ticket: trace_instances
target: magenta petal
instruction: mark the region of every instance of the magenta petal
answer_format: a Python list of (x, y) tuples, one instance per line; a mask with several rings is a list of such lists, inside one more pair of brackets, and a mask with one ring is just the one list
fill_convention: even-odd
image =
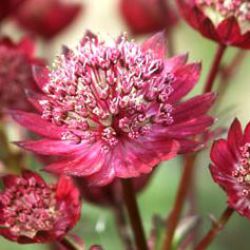
[(193, 64), (188, 64), (183, 66), (179, 68), (175, 71), (174, 75), (178, 80), (175, 81), (172, 86), (174, 90), (168, 101), (172, 103), (173, 102), (175, 102), (184, 96), (189, 92), (190, 92), (197, 82), (200, 76), (201, 64), (199, 63), (191, 63)]
[(213, 124), (213, 118), (208, 116), (204, 115), (181, 123), (175, 124), (166, 128), (165, 133), (169, 136), (174, 136), (175, 138), (179, 138), (187, 136), (196, 135), (203, 132), (209, 127)]
[(56, 139), (60, 139), (62, 136), (63, 131), (65, 130), (41, 118), (42, 117), (38, 114), (30, 113), (21, 111), (17, 111), (11, 110), (13, 111), (9, 111), (9, 112), (13, 119), (21, 125), (34, 132), (40, 135), (42, 135), (46, 137)]
[(221, 22), (217, 27), (217, 31), (218, 35), (220, 38), (224, 43), (225, 44), (231, 45), (240, 40), (241, 36), (241, 30), (239, 26), (238, 22), (235, 17), (232, 16), (232, 17), (226, 19)]
[(145, 51), (150, 50), (154, 51), (155, 54), (159, 56), (157, 57), (164, 58), (166, 54), (166, 43), (165, 32), (158, 32), (147, 40), (142, 44), (142, 50)]
[(231, 173), (233, 169), (233, 165), (234, 165), (236, 161), (233, 156), (228, 146), (226, 141), (223, 139), (221, 139), (213, 143), (213, 145), (211, 151), (210, 156), (215, 165), (219, 167), (221, 171), (227, 174), (231, 174)]
[(246, 142), (250, 142), (250, 121), (246, 126), (244, 133), (244, 141)]
[(196, 96), (192, 98), (185, 102), (179, 104), (174, 108), (173, 115), (175, 123), (183, 122), (183, 121), (191, 119), (194, 117), (197, 117), (202, 115), (206, 113), (212, 105), (214, 102), (215, 98), (215, 94), (211, 93), (207, 93), (202, 95)]
[(49, 78), (49, 71), (46, 67), (37, 65), (32, 66), (33, 76), (39, 88), (43, 91), (44, 91), (44, 87), (48, 82), (49, 84), (50, 79)]
[(243, 137), (241, 125), (238, 119), (235, 119), (232, 124), (229, 130), (228, 135), (228, 144), (235, 156), (235, 157), (239, 157), (240, 155), (240, 147), (242, 146), (243, 142)]
[(80, 150), (79, 149), (76, 155), (76, 153), (73, 155), (68, 157), (61, 161), (56, 162), (49, 165), (44, 168), (46, 171), (51, 172), (58, 174), (62, 173), (67, 175), (67, 174), (71, 175), (80, 176), (90, 175), (98, 171), (102, 168), (104, 163), (105, 163), (105, 159), (106, 155), (102, 152), (101, 153), (102, 144), (98, 143), (95, 144), (87, 148), (87, 146)]
[(165, 59), (164, 72), (167, 73), (173, 71), (174, 71), (178, 68), (182, 66), (187, 62), (188, 58), (188, 54), (186, 53), (187, 54), (183, 54), (172, 57), (166, 60)]
[(81, 144), (77, 144), (74, 142), (66, 140), (65, 141), (59, 140), (40, 139), (42, 140), (32, 141), (26, 141), (16, 142), (17, 145), (27, 150), (43, 155), (61, 155), (66, 156), (64, 155), (70, 154), (78, 150), (82, 146)]

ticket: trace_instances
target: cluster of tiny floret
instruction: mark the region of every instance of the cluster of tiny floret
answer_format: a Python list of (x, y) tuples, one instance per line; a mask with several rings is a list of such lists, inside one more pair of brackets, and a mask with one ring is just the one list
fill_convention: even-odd
[(248, 0), (196, 0), (197, 4), (204, 7), (209, 7), (215, 10), (225, 17), (235, 16), (239, 21), (250, 21), (250, 1)]
[(74, 51), (64, 47), (64, 53), (57, 58), (49, 75), (50, 81), (45, 85), (44, 90), (47, 97), (39, 101), (43, 111), (41, 117), (54, 123), (58, 126), (63, 126), (68, 129), (63, 135), (63, 139), (87, 140), (93, 142), (98, 140), (102, 140), (108, 148), (116, 145), (123, 136), (127, 136), (131, 139), (135, 139), (149, 131), (154, 123), (170, 124), (174, 121), (171, 115), (173, 108), (167, 101), (173, 90), (171, 83), (176, 79), (172, 74), (164, 72), (164, 60), (160, 58), (151, 50), (143, 51), (139, 45), (127, 40), (126, 36), (122, 36), (116, 41), (114, 41), (109, 45), (101, 41), (96, 37), (90, 37), (86, 36), (77, 47)]
[(239, 165), (236, 170), (232, 171), (232, 176), (236, 178), (238, 183), (244, 185), (243, 191), (242, 194), (244, 196), (250, 197), (250, 143), (246, 143), (245, 145), (240, 148), (240, 150), (241, 156)]
[(55, 188), (52, 186), (48, 186), (44, 184), (37, 182), (34, 177), (27, 179), (21, 177), (17, 179), (16, 184), (10, 187), (0, 194), (0, 203), (2, 207), (1, 211), (3, 211), (1, 215), (4, 219), (4, 225), (0, 225), (1, 227), (11, 229), (11, 233), (17, 236), (17, 237), (22, 236), (26, 237), (31, 238), (35, 237), (36, 233), (40, 231), (47, 231), (53, 229), (56, 218), (58, 218), (60, 211), (57, 211), (56, 207), (55, 192)]

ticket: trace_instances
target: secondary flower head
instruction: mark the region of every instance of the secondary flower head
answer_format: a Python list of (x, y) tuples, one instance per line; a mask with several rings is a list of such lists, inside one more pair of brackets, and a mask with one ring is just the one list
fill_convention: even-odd
[(229, 0), (225, 1), (219, 0), (177, 0), (180, 10), (184, 17), (192, 27), (198, 30), (204, 36), (210, 39), (212, 39), (222, 44), (235, 46), (246, 49), (250, 49), (250, 2), (247, 0)]
[(3, 177), (3, 182), (5, 186), (4, 191), (0, 192), (0, 234), (11, 241), (16, 241), (20, 243), (42, 243), (54, 241), (62, 238), (76, 223), (79, 220), (81, 207), (79, 199), (79, 194), (78, 190), (74, 185), (70, 177), (61, 176), (56, 185), (48, 185), (39, 175), (29, 171), (24, 171), (21, 176), (16, 176), (10, 175)]
[(27, 0), (16, 12), (14, 17), (19, 25), (23, 28), (46, 39), (49, 39), (54, 37), (73, 22), (80, 12), (82, 8), (80, 4), (73, 3), (69, 1), (61, 0)]
[(235, 119), (230, 128), (227, 139), (221, 139), (215, 142), (212, 148), (211, 153), (211, 158), (213, 163), (210, 167), (211, 173), (215, 182), (219, 184), (224, 190), (227, 193), (229, 206), (233, 208), (242, 215), (250, 219), (250, 123), (246, 126), (245, 131), (242, 131), (241, 125), (239, 121)]
[(177, 15), (174, 10), (167, 1), (161, 0), (120, 0), (120, 9), (123, 16), (128, 26), (133, 34), (141, 34), (150, 33), (165, 29), (169, 31), (175, 26), (178, 21)]
[(2, 114), (4, 108), (18, 108), (26, 110), (32, 110), (30, 104), (27, 100), (25, 93), (25, 89), (38, 90), (38, 88), (34, 80), (32, 73), (32, 64), (42, 64), (41, 60), (34, 58), (34, 44), (30, 39), (26, 38), (22, 39), (19, 43), (14, 43), (10, 40), (6, 38), (0, 40), (0, 100), (1, 108), (0, 113)]
[(179, 100), (190, 91), (198, 80), (200, 71), (200, 63), (186, 64), (187, 55), (178, 56), (165, 60), (164, 34), (160, 33), (154, 36), (141, 45), (128, 41), (124, 35), (109, 44), (101, 40), (93, 34), (88, 32), (74, 51), (64, 47), (64, 53), (56, 59), (53, 69), (41, 68), (36, 68), (36, 80), (44, 94), (33, 98), (33, 103), (39, 110), (39, 114), (26, 113), (20, 111), (12, 112), (14, 119), (27, 128), (41, 135), (46, 138), (39, 141), (28, 141), (18, 143), (23, 147), (34, 152), (47, 155), (61, 155), (63, 159), (46, 167), (46, 170), (58, 173), (63, 173), (78, 176), (88, 176), (88, 180), (93, 184), (102, 185), (108, 184), (116, 177), (125, 178), (136, 177), (143, 173), (149, 173), (156, 164), (163, 160), (173, 158), (177, 154), (196, 150), (201, 144), (194, 140), (193, 136), (204, 132), (213, 123), (213, 119), (205, 114), (214, 101), (214, 94), (207, 94), (195, 97), (183, 103)]

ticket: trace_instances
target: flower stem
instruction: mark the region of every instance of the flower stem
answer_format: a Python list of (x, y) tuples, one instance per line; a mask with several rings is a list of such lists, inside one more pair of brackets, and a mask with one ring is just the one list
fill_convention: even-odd
[(140, 215), (135, 195), (135, 191), (133, 190), (133, 186), (131, 180), (129, 179), (123, 179), (125, 180), (121, 180), (122, 185), (125, 204), (127, 208), (130, 221), (134, 236), (137, 248), (137, 250), (147, 250), (147, 244), (145, 235)]
[(213, 61), (212, 66), (208, 75), (207, 79), (203, 92), (204, 93), (210, 92), (212, 90), (215, 79), (220, 68), (220, 64), (223, 56), (227, 46), (220, 44), (219, 43), (218, 48)]
[(188, 188), (192, 178), (192, 171), (195, 165), (194, 162), (196, 158), (196, 155), (192, 154), (194, 155), (187, 155), (185, 158), (185, 163), (183, 172), (175, 201), (173, 209), (168, 220), (167, 219), (166, 228), (166, 235), (162, 250), (170, 250), (171, 248), (175, 230), (178, 224), (182, 210), (186, 196), (188, 192)]
[(127, 220), (126, 220), (124, 208), (120, 202), (118, 202), (117, 201), (116, 206), (113, 207), (113, 211), (117, 227), (118, 231), (118, 232), (126, 250), (134, 250), (134, 248), (128, 230)]
[(69, 250), (84, 250), (83, 246), (80, 246), (74, 241), (69, 237), (65, 236), (60, 242), (60, 244), (64, 246)]
[(205, 236), (198, 244), (195, 248), (195, 250), (205, 250), (211, 243), (217, 235), (224, 227), (226, 223), (227, 223), (234, 211), (234, 209), (227, 207), (217, 222), (215, 222), (210, 230)]

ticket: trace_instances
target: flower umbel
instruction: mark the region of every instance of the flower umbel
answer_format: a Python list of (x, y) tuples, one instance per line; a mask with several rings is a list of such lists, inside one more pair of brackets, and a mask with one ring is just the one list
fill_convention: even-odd
[(225, 1), (207, 0), (177, 0), (182, 14), (189, 23), (193, 27), (198, 30), (205, 36), (218, 42), (225, 45), (230, 45), (248, 49), (250, 48), (250, 44), (249, 40), (250, 34), (250, 4), (248, 0), (229, 0)]
[(78, 176), (88, 176), (89, 181), (93, 184), (104, 185), (111, 182), (115, 177), (128, 178), (151, 172), (152, 168), (161, 161), (173, 158), (178, 153), (194, 151), (200, 146), (200, 142), (194, 140), (193, 136), (204, 132), (213, 123), (213, 119), (205, 114), (213, 103), (214, 95), (210, 93), (192, 98), (188, 101), (181, 103), (180, 99), (192, 89), (199, 77), (200, 65), (195, 63), (186, 65), (187, 55), (178, 56), (165, 60), (164, 34), (160, 33), (149, 39), (141, 46), (127, 40), (126, 36), (121, 36), (110, 44), (105, 43), (89, 31), (74, 51), (64, 47), (64, 53), (58, 57), (52, 69), (40, 68), (35, 69), (36, 81), (45, 95), (36, 95), (30, 99), (40, 112), (40, 114), (34, 114), (17, 111), (12, 112), (14, 119), (27, 128), (47, 138), (39, 141), (32, 141), (20, 142), (19, 145), (40, 154), (64, 156), (62, 161), (47, 166), (46, 170), (58, 173), (65, 173)]
[(70, 178), (62, 176), (56, 185), (49, 185), (38, 175), (32, 172), (24, 171), (21, 176), (17, 176), (9, 175), (2, 178), (6, 189), (0, 193), (0, 234), (12, 241), (16, 241), (20, 243), (41, 243), (48, 242), (60, 239), (75, 225), (79, 218), (80, 214), (80, 208), (79, 193), (77, 189)]
[(22, 39), (17, 45), (7, 38), (5, 38), (0, 40), (0, 98), (1, 108), (0, 113), (2, 114), (4, 108), (16, 108), (26, 110), (32, 110), (30, 104), (27, 100), (25, 93), (25, 89), (33, 90), (38, 90), (37, 84), (36, 86), (32, 73), (32, 65), (37, 64), (42, 64), (42, 61), (34, 57), (34, 44), (30, 39), (26, 38)]
[(243, 133), (240, 122), (236, 119), (231, 126), (226, 140), (222, 139), (215, 142), (211, 151), (211, 158), (213, 163), (210, 167), (211, 173), (214, 179), (225, 191), (227, 193), (229, 206), (233, 208), (242, 215), (248, 217), (250, 220), (250, 122), (246, 127)]

